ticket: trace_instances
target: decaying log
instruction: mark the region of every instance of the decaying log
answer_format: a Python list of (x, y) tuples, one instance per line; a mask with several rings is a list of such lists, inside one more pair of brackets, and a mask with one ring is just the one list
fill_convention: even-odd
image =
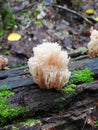
[[(29, 73), (27, 65), (26, 67), (17, 68), (15, 69), (11, 69), (4, 71), (0, 71), (0, 86), (5, 85), (6, 85), (10, 88), (9, 89), (25, 86), (29, 86), (33, 84), (35, 84), (31, 75)], [(72, 60), (70, 60), (69, 67), (69, 68), (71, 71), (76, 70), (82, 69), (87, 67), (91, 68), (89, 69), (94, 72), (94, 77), (97, 78), (98, 78), (98, 58), (91, 59), (87, 58), (79, 60), (74, 61)]]
[[(20, 106), (29, 108), (29, 111), (27, 111), (24, 113), (28, 116), (33, 116), (37, 115), (38, 116), (40, 115), (42, 119), (41, 121), (42, 123), (41, 130), (42, 130), (53, 127), (57, 130), (63, 129), (74, 130), (80, 130), (83, 126), (85, 122), (87, 115), (88, 114), (92, 107), (94, 107), (96, 102), (98, 102), (98, 82), (96, 81), (97, 82), (87, 83), (81, 84), (76, 90), (76, 91), (73, 95), (64, 93), (62, 91), (46, 90), (42, 90), (37, 87), (38, 86), (33, 85), (29, 87), (19, 88), (17, 89), (17, 93), (15, 96), (11, 97), (8, 99), (12, 104)], [(43, 118), (46, 114), (46, 112), (49, 117), (47, 118)], [(87, 126), (90, 127), (88, 128), (92, 127), (86, 124), (87, 125), (83, 130), (86, 130)], [(98, 113), (95, 114), (98, 115)], [(51, 116), (48, 115), (51, 114)], [(98, 120), (98, 117), (96, 117), (97, 118)], [(56, 114), (53, 114), (54, 113)]]
[[(91, 83), (85, 83), (78, 86), (74, 94), (65, 93), (61, 91), (40, 89), (39, 88), (34, 82), (30, 74), (29, 75), (28, 67), (22, 67), (20, 68), (12, 69), (5, 71), (0, 71), (0, 85), (5, 85), (9, 86), (9, 89), (14, 89), (12, 90), (16, 92), (16, 94), (8, 99), (14, 107), (15, 106), (20, 106), (28, 108), (28, 110), (24, 113), (27, 117), (36, 115), (37, 116), (41, 115), (43, 118), (44, 116), (44, 115), (48, 113), (49, 114), (55, 113), (55, 115), (53, 115), (48, 118), (44, 118), (42, 120), (42, 124), (41, 129), (44, 130), (49, 130), (46, 128), (51, 128), (52, 125), (56, 130), (66, 129), (71, 130), (79, 130), (83, 127), (87, 114), (92, 107), (95, 106), (95, 103), (98, 102), (98, 82), (97, 80), (93, 82)], [(76, 61), (72, 60), (70, 62), (69, 67), (71, 71), (76, 70), (82, 69), (86, 67), (88, 67), (94, 72), (96, 79), (98, 79), (98, 58), (91, 59), (85, 58), (87, 59), (77, 60)], [(87, 130), (86, 127), (82, 130)]]

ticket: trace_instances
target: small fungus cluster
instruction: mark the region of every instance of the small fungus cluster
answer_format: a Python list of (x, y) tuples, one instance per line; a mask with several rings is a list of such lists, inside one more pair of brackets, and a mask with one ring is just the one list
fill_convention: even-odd
[(90, 39), (92, 40), (88, 43), (88, 50), (89, 56), (90, 58), (97, 57), (98, 57), (98, 31), (97, 30), (93, 30), (91, 33)]
[(61, 50), (61, 46), (59, 44), (55, 43), (54, 43), (47, 42), (43, 43), (39, 45), (38, 46), (33, 48), (34, 56), (30, 58), (29, 57), (28, 64), (30, 72), (33, 77), (34, 80), (36, 84), (38, 84), (39, 87), (45, 89), (43, 88), (49, 89), (53, 88), (57, 90), (61, 90), (64, 85), (68, 82), (71, 72), (68, 69), (69, 58), (68, 57), (67, 51), (63, 51)]
[(5, 68), (7, 64), (8, 66), (8, 59), (6, 58), (2, 55), (0, 55), (0, 70), (6, 69)]

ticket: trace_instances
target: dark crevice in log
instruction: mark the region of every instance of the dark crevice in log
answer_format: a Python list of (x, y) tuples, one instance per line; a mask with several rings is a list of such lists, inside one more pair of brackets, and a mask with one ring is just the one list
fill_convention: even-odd
[[(85, 99), (87, 99), (84, 101), (86, 101), (91, 97), (92, 98), (94, 97), (94, 101), (98, 100), (97, 99), (97, 96), (96, 98), (98, 91), (98, 82), (93, 82), (91, 83), (86, 83), (82, 85), (78, 88), (77, 89), (75, 94), (73, 95), (60, 92), (51, 90), (40, 90), (38, 87), (34, 86), (34, 87), (32, 86), (28, 88), (25, 88), (22, 92), (20, 91), (14, 96), (10, 98), (9, 99), (10, 102), (15, 105), (15, 104), (19, 104), (19, 101), (25, 102), (22, 104), (25, 105), (23, 104), (27, 105), (29, 108), (29, 110), (32, 110), (36, 112), (40, 110), (44, 110), (48, 111), (52, 109), (56, 110), (56, 109), (58, 110), (65, 107), (65, 106), (70, 107), (75, 101), (75, 103), (80, 101), (80, 102)], [(85, 103), (88, 104), (85, 102), (84, 104), (85, 106)], [(89, 101), (92, 102), (92, 100)], [(71, 102), (71, 104), (68, 103)], [(90, 97), (88, 96), (90, 95)], [(95, 95), (95, 97), (93, 96)], [(83, 106), (83, 103), (82, 104)], [(81, 107), (81, 104), (80, 105)]]

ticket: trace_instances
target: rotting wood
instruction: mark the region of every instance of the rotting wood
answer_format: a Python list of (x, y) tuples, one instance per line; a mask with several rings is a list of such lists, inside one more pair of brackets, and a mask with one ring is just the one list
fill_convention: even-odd
[[(80, 128), (82, 128), (85, 121), (87, 115), (93, 106), (95, 106), (95, 103), (98, 102), (98, 82), (96, 81), (97, 82), (87, 83), (81, 84), (80, 87), (78, 87), (75, 93), (76, 94), (71, 95), (71, 94), (62, 93), (61, 91), (47, 90), (42, 90), (37, 87), (38, 86), (33, 85), (27, 88), (28, 87), (24, 87), (24, 89), (18, 88), (16, 91), (18, 92), (14, 96), (8, 99), (11, 103), (12, 104), (16, 106), (20, 106), (29, 108), (28, 111), (25, 112), (25, 115), (27, 115), (27, 117), (36, 115), (39, 116), (40, 114), (42, 121), (42, 125), (41, 130), (49, 128), (52, 126), (58, 130), (60, 128), (68, 129), (70, 126), (70, 130), (80, 130)], [(47, 112), (48, 118), (42, 118), (44, 117)], [(74, 126), (73, 124), (78, 124)], [(48, 115), (51, 114), (51, 116)], [(40, 113), (42, 112), (43, 114)], [(54, 113), (56, 114), (53, 114)]]
[[(45, 90), (39, 89), (36, 85), (32, 85), (28, 87), (24, 87), (24, 89), (18, 88), (16, 90), (17, 94), (10, 98), (9, 97), (9, 101), (11, 101), (12, 105), (14, 102), (14, 106), (16, 104), (24, 106), (28, 106), (29, 110), (29, 111), (33, 111), (35, 112), (40, 111), (42, 110), (47, 112), (49, 110), (55, 111), (57, 108), (57, 111), (65, 106), (66, 106), (70, 107), (68, 106), (73, 105), (68, 103), (71, 102), (76, 103), (71, 107), (72, 111), (75, 107), (79, 107), (83, 106), (85, 108), (87, 107), (84, 105), (88, 105), (93, 102), (93, 104), (98, 101), (98, 95), (97, 97), (98, 89), (98, 81), (90, 83), (85, 83), (80, 85), (77, 88), (75, 92), (75, 94), (63, 93), (62, 91), (50, 90)], [(21, 104), (20, 102), (21, 100)]]
[[(29, 75), (28, 67), (27, 66), (23, 67), (14, 69), (10, 69), (6, 71), (0, 71), (0, 85), (4, 84), (8, 85), (10, 89), (15, 88), (12, 90), (16, 92), (16, 94), (8, 99), (14, 107), (15, 106), (20, 106), (28, 108), (28, 110), (24, 114), (28, 117), (26, 118), (36, 115), (41, 115), (42, 120), (42, 130), (44, 129), (51, 128), (51, 124), (57, 130), (59, 130), (59, 128), (63, 130), (63, 128), (66, 129), (70, 128), (70, 130), (80, 130), (80, 128), (82, 128), (85, 121), (86, 113), (89, 112), (90, 108), (92, 108), (98, 100), (98, 82), (86, 83), (79, 85), (76, 90), (74, 94), (63, 93), (62, 91), (50, 90), (45, 90), (39, 89), (37, 85), (34, 82), (30, 74)], [(95, 74), (98, 79), (98, 58), (91, 59), (87, 58), (84, 59), (75, 61), (71, 60), (70, 61), (69, 67), (71, 71), (86, 68), (84, 67), (89, 67)], [(49, 118), (43, 118), (45, 114), (45, 112), (46, 113), (51, 114), (49, 121)], [(54, 116), (52, 113), (60, 113)], [(44, 113), (42, 116), (41, 113), (42, 112)], [(76, 126), (73, 125), (75, 122)]]
[[(25, 86), (27, 87), (28, 86), (35, 84), (32, 77), (29, 73), (28, 67), (26, 66), (24, 67), (18, 68), (6, 70), (6, 71), (4, 70), (0, 71), (0, 86), (5, 85), (7, 85), (9, 89), (20, 87)], [(72, 61), (74, 60), (70, 60), (69, 67), (69, 68), (71, 71), (76, 70), (82, 69), (88, 67), (89, 67), (91, 71), (94, 71), (94, 77), (97, 78), (98, 78), (98, 58), (88, 59), (90, 58), (83, 58), (85, 59), (78, 60)]]

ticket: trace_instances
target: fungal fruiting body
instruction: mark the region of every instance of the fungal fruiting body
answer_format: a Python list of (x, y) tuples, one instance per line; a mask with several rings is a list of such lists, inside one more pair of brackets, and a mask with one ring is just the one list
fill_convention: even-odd
[(90, 58), (94, 57), (98, 57), (98, 31), (97, 30), (93, 30), (91, 33), (90, 39), (92, 40), (88, 43), (88, 49), (89, 57), (92, 57)]
[(56, 43), (52, 43), (46, 42), (44, 43), (43, 43), (39, 45), (38, 46), (33, 48), (34, 56), (29, 59), (28, 62), (29, 70), (31, 74), (32, 75), (35, 82), (40, 88), (44, 88), (48, 89), (55, 88), (56, 90), (60, 90), (68, 81), (71, 73), (68, 69), (68, 64), (69, 60), (68, 56), (67, 51), (63, 51), (61, 50), (61, 46), (60, 46)]
[(8, 59), (1, 55), (0, 56), (0, 70), (6, 69), (5, 68), (8, 63)]

